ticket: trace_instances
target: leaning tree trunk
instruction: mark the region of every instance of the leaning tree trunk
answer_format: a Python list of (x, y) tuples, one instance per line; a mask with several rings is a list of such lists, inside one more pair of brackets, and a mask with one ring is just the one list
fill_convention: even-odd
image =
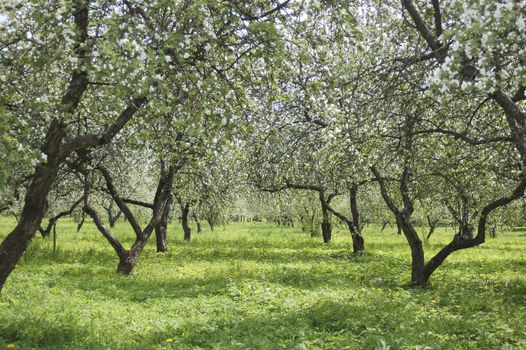
[(410, 247), (411, 251), (412, 260), (411, 267), (411, 283), (418, 286), (422, 286), (428, 283), (429, 276), (426, 272), (425, 265), (424, 252), (422, 242), (416, 230), (410, 221), (410, 218), (406, 216), (400, 215), (399, 219), (400, 227), (406, 238)]
[(183, 236), (184, 241), (190, 241), (191, 239), (191, 229), (189, 225), (189, 210), (190, 208), (188, 202), (185, 206), (181, 206), (182, 217), (181, 215), (181, 223), (184, 233), (184, 238)]
[[(16, 227), (0, 245), (0, 291), (9, 275), (35, 235), (47, 210), (47, 197), (50, 189), (56, 179), (60, 164), (73, 152), (103, 145), (109, 143), (114, 137), (146, 102), (146, 98), (133, 98), (112, 124), (106, 126), (103, 132), (76, 136), (69, 139), (63, 143), (67, 130), (67, 125), (62, 125), (58, 118), (51, 122), (41, 149), (47, 157), (47, 161), (37, 165), (30, 185), (26, 193), (24, 205), (20, 219)], [(81, 70), (75, 70), (72, 74), (67, 88), (61, 100), (61, 109), (65, 114), (73, 114), (80, 103), (82, 97), (88, 86), (88, 72)], [(79, 34), (74, 50), (74, 54), (84, 58), (88, 50), (89, 1), (81, 1), (76, 3), (73, 13), (74, 22)]]
[(16, 227), (9, 234), (5, 239), (0, 246), (0, 292), (7, 278), (29, 245), (35, 234), (39, 228), (48, 208), (47, 197), (50, 190), (57, 176), (59, 165), (59, 148), (65, 133), (65, 128), (55, 121), (51, 125), (47, 135), (45, 143), (42, 149), (48, 157), (46, 162), (37, 165), (30, 185), (26, 193), (25, 198), (24, 205), (20, 219)]

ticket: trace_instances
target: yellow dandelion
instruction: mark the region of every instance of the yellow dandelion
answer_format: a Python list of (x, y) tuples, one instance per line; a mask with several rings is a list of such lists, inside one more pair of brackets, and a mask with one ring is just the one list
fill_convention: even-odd
[(166, 339), (166, 342), (169, 343), (173, 343), (174, 341), (174, 339), (170, 338)]
[(16, 345), (12, 343), (8, 344), (7, 345), (7, 349), (15, 349), (16, 347)]
[(432, 300), (431, 303), (435, 304), (438, 302), (436, 300)]

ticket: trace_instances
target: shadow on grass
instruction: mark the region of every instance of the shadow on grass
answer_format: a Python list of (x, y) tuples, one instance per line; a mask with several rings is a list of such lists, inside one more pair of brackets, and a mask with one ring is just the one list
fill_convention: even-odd
[[(154, 253), (152, 241), (140, 260), (135, 273), (129, 277), (120, 276), (115, 272), (118, 260), (111, 248), (100, 243), (88, 249), (67, 245), (53, 260), (48, 247), (43, 244), (33, 246), (24, 259), (24, 265), (33, 271), (44, 272), (50, 278), (47, 286), (59, 286), (88, 293), (93, 297), (120, 298), (134, 302), (157, 298), (191, 298), (201, 295), (219, 295), (225, 293), (232, 283), (255, 280), (286, 287), (307, 291), (323, 288), (344, 288), (349, 286), (385, 288), (390, 289), (402, 287), (409, 277), (410, 265), (406, 256), (368, 253), (361, 256), (352, 255), (350, 244), (325, 245), (318, 242), (284, 242), (277, 240), (212, 240), (196, 240), (190, 243), (172, 242), (170, 253), (162, 255)], [(469, 275), (491, 274), (510, 269), (523, 269), (526, 262), (519, 259), (506, 260), (489, 263), (479, 261), (461, 262), (448, 260), (438, 271), (445, 272), (433, 275), (430, 289), (435, 284), (440, 285), (450, 271), (470, 271)], [(470, 282), (473, 288), (485, 288), (486, 281), (464, 280), (460, 283)], [(190, 275), (183, 269), (195, 265), (204, 270)], [(380, 247), (379, 242), (368, 246), (372, 251)], [(389, 250), (389, 243), (380, 245), (384, 252)], [(400, 246), (403, 242), (391, 242), (390, 245)], [(494, 281), (493, 285), (507, 283), (502, 281)], [(48, 260), (53, 267), (42, 263)], [(505, 290), (509, 286), (503, 285), (500, 289)], [(525, 292), (523, 288), (518, 293)], [(515, 301), (518, 297), (509, 299)], [(163, 274), (162, 269), (168, 270)]]

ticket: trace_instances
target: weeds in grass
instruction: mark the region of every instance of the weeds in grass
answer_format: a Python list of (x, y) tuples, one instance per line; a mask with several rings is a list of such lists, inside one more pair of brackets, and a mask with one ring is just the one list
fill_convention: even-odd
[[(282, 228), (263, 223), (233, 224), (199, 236), (189, 243), (183, 242), (180, 227), (170, 226), (170, 253), (156, 254), (153, 242), (144, 253), (134, 273), (129, 278), (115, 274), (117, 260), (111, 248), (90, 224), (76, 234), (74, 223), (65, 221), (58, 224), (58, 255), (53, 259), (50, 240), (36, 239), (7, 283), (0, 300), (0, 350), (13, 343), (17, 349), (41, 348), (47, 349), (335, 349), (526, 349), (526, 255), (524, 238), (517, 232), (504, 234), (482, 246), (455, 254), (438, 270), (428, 288), (407, 288), (403, 286), (409, 277), (409, 250), (402, 237), (369, 226), (365, 232), (367, 252), (360, 256), (353, 256), (351, 241), (343, 228), (328, 246), (294, 228)], [(428, 250), (436, 251), (452, 234), (439, 229), (430, 240)], [(133, 240), (125, 223), (117, 226), (116, 233), (125, 240)], [(0, 217), (0, 239), (15, 222)]]

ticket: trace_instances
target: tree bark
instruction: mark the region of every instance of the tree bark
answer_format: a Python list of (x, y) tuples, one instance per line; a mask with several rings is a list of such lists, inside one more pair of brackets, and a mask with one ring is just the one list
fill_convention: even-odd
[(425, 270), (425, 265), (424, 252), (422, 242), (418, 235), (416, 230), (410, 221), (410, 217), (401, 213), (400, 218), (401, 228), (407, 240), (411, 250), (412, 262), (411, 269), (411, 283), (412, 283), (418, 286), (424, 286), (428, 281), (429, 276), (426, 275)]
[(353, 252), (358, 254), (363, 252), (365, 247), (364, 246), (364, 239), (362, 235), (355, 230), (355, 226), (352, 221), (348, 221), (350, 222), (347, 222), (348, 227), (351, 234), (353, 245)]
[(400, 221), (400, 218), (396, 217), (395, 218), (397, 229), (397, 235), (401, 235), (402, 233), (402, 225)]
[[(353, 244), (353, 252), (357, 254), (363, 253), (364, 249), (364, 240), (360, 230), (355, 223), (355, 222), (346, 216), (332, 208), (329, 203), (325, 200), (325, 204), (328, 210), (346, 224), (349, 229), (351, 236)], [(356, 190), (353, 194), (351, 190), (350, 195), (350, 200), (354, 210), (350, 210), (355, 212), (354, 216), (359, 222), (359, 215), (356, 197), (352, 198), (353, 195), (356, 196)]]
[(29, 245), (35, 234), (40, 227), (42, 220), (48, 208), (47, 197), (52, 186), (56, 179), (60, 163), (58, 161), (58, 153), (60, 149), (60, 145), (67, 129), (57, 121), (53, 121), (47, 134), (45, 143), (41, 150), (48, 156), (47, 162), (38, 164), (29, 187), (26, 193), (24, 201), (24, 205), (20, 219), (13, 231), (7, 236), (0, 246), (0, 292), (7, 278)]
[(330, 213), (326, 203), (325, 196), (325, 192), (321, 190), (319, 192), (319, 196), (321, 204), (322, 214), (322, 221), (321, 226), (323, 241), (324, 243), (328, 243), (331, 241), (332, 235), (332, 227), (330, 221)]
[(190, 241), (191, 239), (191, 229), (189, 225), (189, 213), (190, 207), (188, 203), (184, 204), (186, 205), (181, 205), (181, 211), (182, 215), (181, 220), (181, 224), (183, 229), (184, 235), (183, 239), (185, 240), (183, 241)]
[(432, 220), (430, 216), (428, 215), (427, 214), (426, 219), (429, 227), (429, 231), (426, 237), (426, 240), (429, 240), (431, 236), (434, 232), (440, 220), (438, 219)]
[(156, 238), (156, 244), (157, 252), (168, 252), (167, 239), (167, 230), (172, 201), (173, 201), (172, 196), (170, 196), (166, 204), (162, 214), (161, 219), (159, 223), (155, 228)]
[(358, 186), (354, 183), (350, 186), (349, 191), (349, 196), (350, 206), (352, 221), (355, 227), (356, 233), (357, 235), (361, 234), (361, 231), (363, 226), (361, 221), (361, 217), (358, 206), (357, 202), (357, 198)]
[(214, 231), (214, 221), (210, 218), (208, 218), (207, 221), (209, 225), (211, 231)]
[(117, 221), (120, 217), (122, 215), (122, 211), (120, 210), (119, 209), (115, 215), (113, 212), (113, 201), (111, 201), (109, 206), (106, 209), (108, 215), (109, 225), (110, 223), (110, 228), (114, 228)]
[(197, 232), (198, 234), (202, 233), (202, 228), (201, 221), (200, 221), (198, 216), (195, 212), (193, 215), (193, 218), (196, 223), (197, 228)]

